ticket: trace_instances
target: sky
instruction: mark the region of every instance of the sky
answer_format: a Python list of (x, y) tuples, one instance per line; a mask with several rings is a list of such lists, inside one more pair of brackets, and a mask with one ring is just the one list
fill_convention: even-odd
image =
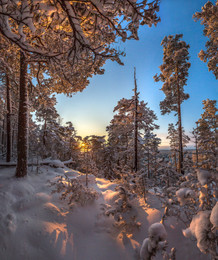
[[(205, 44), (208, 38), (203, 36), (203, 26), (199, 22), (194, 22), (192, 17), (195, 12), (201, 10), (201, 7), (208, 1), (202, 0), (161, 0), (159, 15), (162, 21), (155, 27), (151, 27), (141, 26), (139, 32), (139, 41), (131, 40), (124, 43), (118, 42), (117, 47), (125, 51), (127, 57), (123, 57), (124, 66), (121, 66), (114, 62), (108, 60), (104, 66), (105, 71), (104, 75), (95, 75), (90, 79), (90, 83), (84, 91), (77, 93), (70, 98), (61, 94), (57, 96), (57, 109), (64, 122), (71, 121), (76, 129), (78, 135), (84, 136), (89, 135), (106, 135), (106, 129), (114, 115), (113, 110), (117, 103), (122, 98), (129, 98), (133, 95), (134, 81), (134, 66), (136, 70), (138, 89), (140, 93), (140, 100), (144, 100), (148, 105), (156, 114), (158, 118), (157, 123), (161, 128), (155, 132), (162, 139), (161, 148), (168, 148), (167, 131), (169, 123), (176, 123), (177, 119), (173, 113), (163, 116), (160, 112), (159, 104), (164, 98), (164, 94), (160, 90), (161, 86), (161, 82), (154, 82), (153, 76), (160, 73), (159, 67), (162, 63), (163, 55), (163, 50), (161, 44), (162, 39), (167, 35), (183, 34), (183, 40), (191, 46), (189, 50), (191, 67), (189, 70), (189, 75), (185, 92), (190, 94), (190, 98), (182, 103), (182, 124), (187, 134), (191, 137), (190, 133), (203, 111), (202, 101), (206, 99), (217, 99), (218, 95), (217, 83), (214, 74), (208, 71), (207, 64), (203, 62), (197, 57), (201, 49), (205, 49)], [(190, 142), (189, 147), (194, 146)]]

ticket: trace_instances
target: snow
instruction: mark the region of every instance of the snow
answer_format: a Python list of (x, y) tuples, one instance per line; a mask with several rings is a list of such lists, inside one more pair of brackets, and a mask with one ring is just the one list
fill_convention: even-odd
[(207, 240), (207, 234), (210, 226), (210, 222), (209, 218), (210, 214), (210, 211), (199, 211), (197, 215), (193, 217), (192, 221), (189, 228), (183, 231), (184, 236), (189, 237), (192, 235), (197, 239), (197, 245), (201, 252), (206, 253), (208, 248), (209, 248), (209, 240)]
[(64, 162), (62, 162), (59, 160), (53, 160), (49, 158), (45, 159), (41, 162), (47, 164), (48, 164), (52, 167), (60, 168), (64, 168), (65, 167)]
[(149, 259), (150, 254), (148, 248), (149, 250), (149, 238), (148, 238), (144, 239), (144, 240), (142, 244), (142, 246), (140, 250), (140, 258), (143, 260)]
[(202, 186), (208, 183), (211, 177), (211, 173), (209, 171), (202, 169), (197, 169), (196, 172), (197, 172), (197, 176), (198, 180)]
[(178, 200), (180, 203), (180, 205), (185, 205), (187, 201), (191, 198), (194, 198), (195, 196), (195, 192), (192, 190), (188, 188), (183, 188), (179, 189), (177, 192), (176, 190), (176, 195), (178, 199)]
[(164, 227), (161, 223), (155, 223), (150, 226), (148, 231), (149, 235), (149, 238), (147, 238), (143, 241), (142, 246), (140, 250), (140, 258), (143, 260), (147, 260), (152, 259), (149, 257), (156, 255), (156, 251), (161, 249), (162, 247), (163, 249), (166, 244), (166, 239), (167, 235), (166, 231)]
[(152, 224), (149, 228), (149, 238), (150, 238), (155, 241), (162, 241), (166, 240), (167, 235), (166, 231), (164, 227), (161, 223), (156, 223)]
[[(160, 222), (163, 210), (157, 197), (152, 194), (148, 194), (148, 198), (149, 204), (145, 204), (143, 200), (131, 199), (131, 209), (125, 213), (125, 217), (136, 215), (137, 221), (141, 223), (141, 227), (133, 229), (131, 232), (124, 232), (116, 224), (113, 216), (106, 217), (103, 209), (109, 206), (113, 209), (118, 204), (120, 190), (118, 184), (102, 178), (96, 178), (92, 175), (88, 175), (89, 187), (95, 190), (99, 195), (97, 199), (84, 207), (78, 205), (70, 209), (66, 200), (59, 200), (60, 194), (53, 193), (49, 181), (55, 181), (61, 174), (64, 178), (65, 174), (70, 178), (78, 178), (85, 186), (85, 174), (71, 170), (66, 167), (60, 168), (54, 168), (47, 165), (42, 165), (37, 175), (35, 167), (26, 178), (18, 179), (14, 178), (15, 168), (9, 167), (0, 168), (0, 259), (3, 260), (51, 260), (105, 260), (109, 259), (118, 260), (133, 260), (139, 258), (139, 248), (145, 238), (151, 235), (156, 238), (165, 239), (165, 234), (161, 228), (156, 224), (152, 226), (155, 222)], [(178, 223), (169, 218), (165, 222), (165, 228), (168, 234), (167, 239), (169, 244), (169, 248), (176, 247), (177, 253), (177, 258), (186, 260), (191, 259), (207, 260), (207, 256), (201, 254), (194, 242), (188, 240), (182, 236), (181, 230), (183, 226), (182, 223)], [(185, 252), (188, 258), (185, 258)]]
[(212, 222), (213, 228), (211, 229), (215, 230), (218, 230), (218, 202), (216, 202), (216, 204), (213, 208), (211, 212), (210, 219), (211, 224)]

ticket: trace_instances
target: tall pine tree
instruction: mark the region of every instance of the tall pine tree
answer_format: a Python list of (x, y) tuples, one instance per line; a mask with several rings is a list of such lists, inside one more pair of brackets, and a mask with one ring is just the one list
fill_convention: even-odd
[(163, 83), (161, 90), (165, 93), (165, 99), (160, 102), (160, 107), (162, 115), (172, 112), (176, 112), (178, 119), (179, 148), (179, 172), (184, 173), (183, 168), (183, 156), (182, 133), (181, 105), (181, 103), (189, 98), (188, 94), (184, 93), (184, 87), (187, 81), (188, 71), (190, 64), (188, 61), (189, 59), (189, 54), (188, 50), (190, 46), (180, 39), (184, 35), (180, 34), (178, 35), (165, 37), (161, 43), (163, 47), (163, 63), (160, 67), (161, 74), (157, 75), (157, 73), (154, 77), (155, 81), (162, 81)]

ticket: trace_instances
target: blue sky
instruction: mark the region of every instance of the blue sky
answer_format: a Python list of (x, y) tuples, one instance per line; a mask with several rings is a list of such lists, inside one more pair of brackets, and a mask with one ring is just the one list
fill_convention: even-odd
[(133, 94), (134, 80), (133, 76), (134, 66), (136, 67), (138, 89), (140, 92), (140, 99), (148, 102), (148, 106), (156, 112), (158, 119), (157, 123), (160, 125), (160, 129), (156, 132), (162, 140), (162, 147), (168, 146), (168, 142), (165, 138), (167, 134), (168, 123), (176, 123), (176, 117), (172, 114), (162, 116), (160, 113), (159, 104), (164, 98), (164, 94), (160, 91), (161, 83), (154, 82), (153, 77), (156, 73), (159, 73), (159, 67), (162, 63), (163, 53), (161, 42), (164, 37), (171, 34), (183, 34), (183, 40), (191, 46), (189, 50), (191, 66), (185, 92), (190, 94), (190, 98), (182, 103), (182, 117), (183, 125), (187, 133), (191, 131), (202, 112), (202, 100), (207, 99), (217, 99), (218, 95), (217, 83), (214, 75), (208, 71), (207, 65), (198, 58), (198, 54), (201, 49), (205, 49), (205, 43), (208, 39), (203, 36), (203, 26), (199, 22), (194, 22), (192, 16), (196, 11), (200, 11), (202, 6), (208, 1), (202, 0), (161, 0), (159, 15), (162, 21), (155, 27), (149, 28), (145, 26), (140, 28), (139, 35), (139, 41), (132, 40), (125, 43), (117, 43), (117, 46), (126, 52), (126, 57), (122, 58), (125, 65), (121, 66), (108, 60), (104, 67), (105, 71), (104, 75), (98, 76), (94, 76), (90, 80), (89, 86), (82, 93), (77, 93), (70, 98), (63, 95), (58, 95), (57, 100), (57, 109), (64, 122), (72, 121), (77, 131), (78, 135), (84, 136), (93, 134), (100, 135), (106, 135), (105, 130), (113, 116), (113, 109), (117, 103), (122, 98), (130, 98)]

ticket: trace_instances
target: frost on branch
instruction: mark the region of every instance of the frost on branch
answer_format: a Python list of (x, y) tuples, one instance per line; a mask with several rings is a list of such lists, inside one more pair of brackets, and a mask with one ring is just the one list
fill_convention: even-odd
[(143, 260), (149, 260), (153, 258), (156, 254), (158, 250), (162, 251), (161, 250), (165, 251), (167, 244), (166, 237), (167, 239), (167, 233), (162, 223), (153, 223), (149, 228), (148, 233), (149, 237), (145, 239), (144, 240), (141, 247), (140, 252), (140, 259)]
[(83, 206), (87, 205), (87, 204), (92, 202), (96, 199), (98, 198), (98, 193), (94, 190), (90, 188), (85, 187), (78, 178), (69, 178), (66, 174), (64, 178), (64, 176), (58, 176), (58, 177), (57, 181), (51, 182), (51, 186), (53, 186), (56, 188), (51, 192), (53, 193), (58, 192), (56, 193), (61, 193), (60, 199), (63, 200), (67, 199), (69, 206), (73, 206), (76, 204)]

